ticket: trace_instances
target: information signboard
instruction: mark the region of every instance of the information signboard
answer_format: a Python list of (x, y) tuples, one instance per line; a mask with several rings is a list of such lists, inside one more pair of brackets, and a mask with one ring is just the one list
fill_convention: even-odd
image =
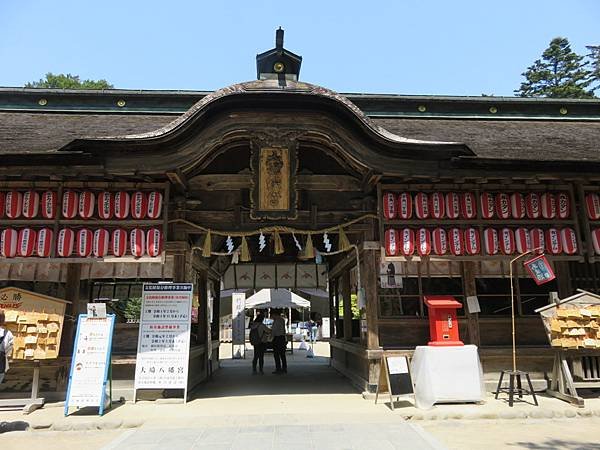
[(239, 293), (237, 292), (232, 294), (232, 334), (233, 358), (238, 358), (245, 357), (245, 293)]
[(105, 318), (90, 317), (84, 313), (78, 317), (77, 331), (71, 366), (64, 412), (66, 417), (70, 407), (98, 407), (100, 416), (104, 411), (106, 390), (111, 354), (111, 347), (115, 318), (114, 314), (108, 314)]
[(411, 377), (408, 357), (404, 355), (397, 356), (383, 354), (380, 365), (380, 375), (375, 400), (376, 404), (380, 394), (388, 393), (390, 398), (390, 407), (394, 411), (394, 397), (413, 395), (414, 393), (413, 383)]
[(189, 358), (191, 314), (193, 287), (192, 283), (144, 283), (142, 293), (142, 302), (134, 387), (134, 402), (138, 389), (184, 389), (184, 401), (187, 401), (187, 385)]
[(525, 262), (524, 261), (524, 265), (538, 286), (555, 279), (555, 275), (549, 262), (543, 254), (539, 256)]

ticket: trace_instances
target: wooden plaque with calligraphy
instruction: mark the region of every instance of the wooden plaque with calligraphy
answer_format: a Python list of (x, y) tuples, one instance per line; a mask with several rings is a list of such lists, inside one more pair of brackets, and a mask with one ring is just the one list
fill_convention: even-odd
[(297, 165), (296, 156), (296, 150), (285, 147), (268, 146), (270, 147), (261, 147), (253, 151), (252, 161), (253, 181), (251, 219), (294, 219), (297, 215), (296, 170)]

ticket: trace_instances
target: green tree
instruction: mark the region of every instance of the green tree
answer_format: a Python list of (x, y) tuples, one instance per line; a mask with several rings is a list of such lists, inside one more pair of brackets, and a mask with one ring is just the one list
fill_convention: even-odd
[(114, 86), (103, 79), (99, 80), (80, 80), (80, 76), (69, 74), (54, 74), (49, 71), (44, 79), (37, 81), (26, 83), (24, 87), (31, 88), (45, 88), (68, 89), (112, 89)]
[(600, 89), (600, 45), (593, 46), (585, 46), (591, 52), (586, 56), (589, 58), (591, 67), (591, 78), (594, 84), (591, 88), (595, 90)]
[(591, 73), (587, 68), (588, 64), (583, 57), (572, 51), (569, 42), (566, 38), (558, 37), (552, 40), (549, 47), (542, 53), (542, 58), (537, 60), (522, 74), (525, 78), (519, 89), (514, 91), (518, 96), (525, 97), (577, 98), (590, 98), (594, 96), (592, 90), (587, 89), (592, 82)]

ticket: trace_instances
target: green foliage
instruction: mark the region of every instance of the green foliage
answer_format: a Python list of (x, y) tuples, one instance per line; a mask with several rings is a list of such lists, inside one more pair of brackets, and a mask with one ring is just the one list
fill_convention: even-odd
[[(356, 294), (351, 294), (351, 306), (352, 318), (355, 319), (359, 319), (360, 317), (360, 311), (358, 307), (358, 299)], [(344, 305), (344, 300), (341, 296), (339, 302), (339, 317), (343, 317), (344, 313), (343, 309)]]
[(142, 297), (136, 297), (134, 298), (123, 299), (115, 302), (110, 302), (109, 305), (116, 315), (121, 318), (125, 320), (139, 320), (140, 318), (142, 302)]
[(25, 87), (30, 88), (44, 88), (67, 89), (112, 89), (115, 87), (104, 79), (98, 80), (80, 80), (79, 76), (70, 74), (54, 74), (50, 72), (46, 74), (45, 79), (41, 79), (30, 83), (26, 83)]
[(593, 46), (585, 46), (591, 52), (586, 56), (589, 58), (591, 67), (591, 77), (595, 86), (591, 86), (595, 90), (600, 89), (600, 45)]
[(515, 93), (522, 97), (578, 98), (594, 98), (593, 91), (587, 89), (592, 82), (591, 71), (587, 69), (588, 62), (584, 62), (584, 57), (573, 52), (567, 39), (560, 37), (552, 39), (549, 47), (542, 53), (542, 58), (537, 60), (522, 74), (526, 79)]

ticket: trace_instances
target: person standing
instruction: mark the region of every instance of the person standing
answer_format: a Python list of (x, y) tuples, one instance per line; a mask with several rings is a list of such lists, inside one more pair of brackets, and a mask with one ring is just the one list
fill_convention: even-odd
[(270, 331), (264, 324), (264, 315), (261, 313), (256, 316), (250, 327), (250, 342), (254, 349), (254, 355), (252, 363), (252, 370), (253, 374), (257, 374), (257, 362), (259, 367), (260, 375), (264, 374), (264, 355), (267, 343), (270, 338)]
[(287, 362), (285, 353), (287, 345), (285, 320), (281, 315), (280, 311), (276, 310), (272, 315), (273, 319), (273, 323), (271, 332), (273, 337), (273, 350), (276, 368), (273, 374), (280, 374), (287, 373)]
[(8, 371), (9, 367), (8, 359), (11, 354), (12, 356), (13, 344), (14, 339), (12, 334), (9, 330), (5, 328), (5, 315), (4, 311), (0, 309), (0, 383), (2, 383), (6, 372)]

